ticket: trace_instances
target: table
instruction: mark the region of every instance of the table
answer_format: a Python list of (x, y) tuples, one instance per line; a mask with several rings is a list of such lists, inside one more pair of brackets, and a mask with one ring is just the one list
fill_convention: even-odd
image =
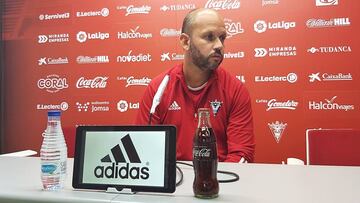
[(180, 165), (184, 173), (184, 181), (182, 185), (177, 188), (175, 193), (171, 194), (147, 193), (126, 194), (108, 193), (100, 191), (81, 191), (75, 190), (71, 187), (72, 175), (73, 159), (68, 159), (68, 166), (69, 174), (65, 185), (65, 189), (57, 192), (43, 191), (40, 179), (40, 159), (37, 157), (0, 157), (0, 202), (102, 202), (107, 202), (124, 203), (135, 202), (139, 203), (144, 202), (164, 203), (162, 202), (183, 203), (213, 202), (260, 203), (278, 203), (285, 202), (297, 203), (312, 202), (337, 203), (342, 202), (351, 203), (360, 202), (360, 167), (318, 166), (309, 166), (265, 164), (253, 164), (219, 163), (219, 169), (232, 171), (238, 173), (240, 177), (240, 181), (233, 183), (224, 183), (220, 184), (220, 192), (218, 198), (210, 200), (203, 200), (193, 197), (192, 189), (193, 173), (193, 169), (187, 166)]

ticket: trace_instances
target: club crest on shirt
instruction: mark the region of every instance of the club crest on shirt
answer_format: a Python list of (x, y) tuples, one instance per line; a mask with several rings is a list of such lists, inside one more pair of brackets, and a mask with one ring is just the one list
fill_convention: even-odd
[(218, 112), (223, 102), (219, 101), (217, 99), (213, 101), (210, 101), (210, 105), (212, 109), (214, 115), (215, 117)]

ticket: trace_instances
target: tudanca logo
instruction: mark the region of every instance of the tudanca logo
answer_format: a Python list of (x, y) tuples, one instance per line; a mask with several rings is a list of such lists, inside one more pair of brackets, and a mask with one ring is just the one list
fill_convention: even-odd
[(108, 77), (104, 77), (98, 76), (93, 79), (86, 79), (83, 77), (79, 78), (79, 79), (76, 84), (76, 87), (79, 88), (91, 88), (93, 89), (106, 88), (107, 84), (107, 81)]
[(181, 31), (179, 30), (174, 29), (170, 28), (164, 28), (160, 30), (160, 35), (163, 37), (177, 37), (181, 35)]
[(164, 12), (169, 11), (179, 11), (188, 10), (192, 10), (196, 8), (196, 5), (194, 4), (178, 4), (174, 5), (164, 5), (160, 7), (160, 10)]
[(350, 19), (348, 18), (333, 18), (328, 20), (320, 19), (311, 19), (307, 20), (306, 24), (308, 28), (317, 28), (332, 27), (336, 27), (341, 26), (339, 27), (346, 26), (350, 26), (351, 24)]
[(100, 16), (105, 17), (109, 16), (109, 14), (110, 12), (108, 8), (104, 8), (99, 11), (80, 11), (76, 12), (76, 16), (79, 17), (87, 17)]
[[(129, 164), (125, 159), (124, 153), (121, 148), (119, 144), (115, 145), (111, 150), (112, 155), (113, 159), (112, 161), (110, 154), (106, 155), (100, 160), (102, 164), (95, 167), (94, 174), (96, 178), (108, 178), (115, 179), (113, 178), (128, 179), (143, 179), (145, 180), (149, 178), (150, 174), (149, 168), (142, 163), (139, 156), (137, 151), (129, 134), (128, 134), (121, 138), (121, 143), (130, 162)], [(150, 165), (147, 162), (146, 165)]]
[(138, 31), (140, 27), (141, 26), (138, 26), (133, 29), (130, 29), (130, 33), (129, 31), (123, 32), (118, 32), (117, 36), (119, 40), (120, 39), (145, 39), (152, 38), (152, 33), (141, 33)]
[(295, 83), (297, 80), (298, 79), (297, 74), (293, 73), (290, 73), (286, 76), (255, 76), (255, 82), (286, 82), (286, 81), (290, 83)]
[(76, 36), (78, 42), (83, 43), (87, 41), (88, 40), (104, 40), (109, 39), (110, 36), (109, 33), (103, 33), (99, 32), (95, 33), (87, 33), (83, 31), (79, 31)]
[(265, 103), (267, 104), (267, 108), (266, 111), (274, 110), (278, 109), (289, 110), (296, 110), (296, 109), (298, 106), (299, 102), (293, 100), (281, 101), (277, 101), (277, 99), (263, 100), (265, 99), (259, 99), (255, 101), (257, 102), (255, 103)]
[(268, 126), (272, 133), (274, 137), (276, 142), (279, 143), (285, 129), (287, 125), (287, 123), (283, 123), (279, 121), (276, 121), (272, 123), (268, 123)]
[(323, 73), (320, 78), (320, 72), (316, 73), (312, 73), (310, 76), (309, 74), (309, 81), (312, 83), (318, 81), (349, 81), (353, 80), (352, 77), (351, 73), (335, 73), (337, 74), (329, 73)]
[(346, 111), (355, 110), (355, 106), (352, 104), (340, 104), (335, 102), (335, 98), (336, 100), (337, 96), (335, 96), (330, 99), (325, 99), (326, 102), (321, 102), (323, 101), (318, 102), (314, 101), (309, 101), (309, 110), (329, 110)]
[(244, 33), (244, 29), (242, 27), (240, 22), (234, 22), (230, 19), (224, 19), (226, 31), (227, 31), (227, 38), (230, 38), (238, 34), (240, 34)]
[(316, 54), (315, 53), (345, 53), (350, 52), (352, 51), (350, 46), (344, 45), (346, 46), (341, 46), (325, 47), (318, 47), (320, 48), (312, 47), (307, 50), (308, 53)]
[(66, 78), (60, 78), (60, 76), (55, 74), (51, 74), (53, 75), (49, 75), (45, 78), (39, 79), (37, 83), (38, 88), (42, 89), (46, 89), (47, 92), (54, 93), (66, 88), (68, 88), (68, 86)]
[(117, 56), (117, 62), (123, 63), (126, 62), (148, 62), (152, 61), (152, 57), (151, 55), (147, 53), (148, 54), (143, 54), (141, 53), (137, 55), (132, 55), (132, 50), (129, 51), (127, 56)]
[(337, 0), (316, 0), (316, 6), (331, 6), (338, 5), (339, 1)]
[(206, 4), (205, 3), (205, 8), (208, 8), (216, 10), (224, 10), (239, 9), (240, 7), (240, 1), (238, 0), (208, 0)]
[(151, 7), (146, 5), (140, 6), (141, 7), (136, 7), (133, 5), (129, 5), (131, 6), (126, 7), (128, 6), (116, 6), (117, 10), (126, 10), (126, 12), (125, 16), (137, 14), (149, 14), (151, 10)]
[(284, 29), (286, 30), (297, 27), (296, 26), (296, 22), (291, 21), (289, 22), (284, 21), (274, 22), (269, 22), (267, 23), (263, 20), (259, 20), (254, 23), (254, 31), (258, 33), (262, 33), (266, 31), (268, 29)]

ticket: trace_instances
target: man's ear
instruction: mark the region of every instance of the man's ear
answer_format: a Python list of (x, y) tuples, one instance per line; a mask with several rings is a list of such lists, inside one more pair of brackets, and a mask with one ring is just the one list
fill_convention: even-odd
[(187, 51), (190, 49), (190, 38), (188, 34), (184, 33), (183, 32), (180, 36), (180, 43), (183, 49)]

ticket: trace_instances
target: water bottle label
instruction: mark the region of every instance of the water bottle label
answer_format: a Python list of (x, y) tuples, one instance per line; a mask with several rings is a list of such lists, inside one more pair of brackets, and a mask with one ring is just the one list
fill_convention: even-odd
[(43, 164), (41, 167), (42, 174), (43, 173), (50, 174), (54, 174), (55, 170), (56, 172), (57, 166), (58, 165), (52, 164)]

